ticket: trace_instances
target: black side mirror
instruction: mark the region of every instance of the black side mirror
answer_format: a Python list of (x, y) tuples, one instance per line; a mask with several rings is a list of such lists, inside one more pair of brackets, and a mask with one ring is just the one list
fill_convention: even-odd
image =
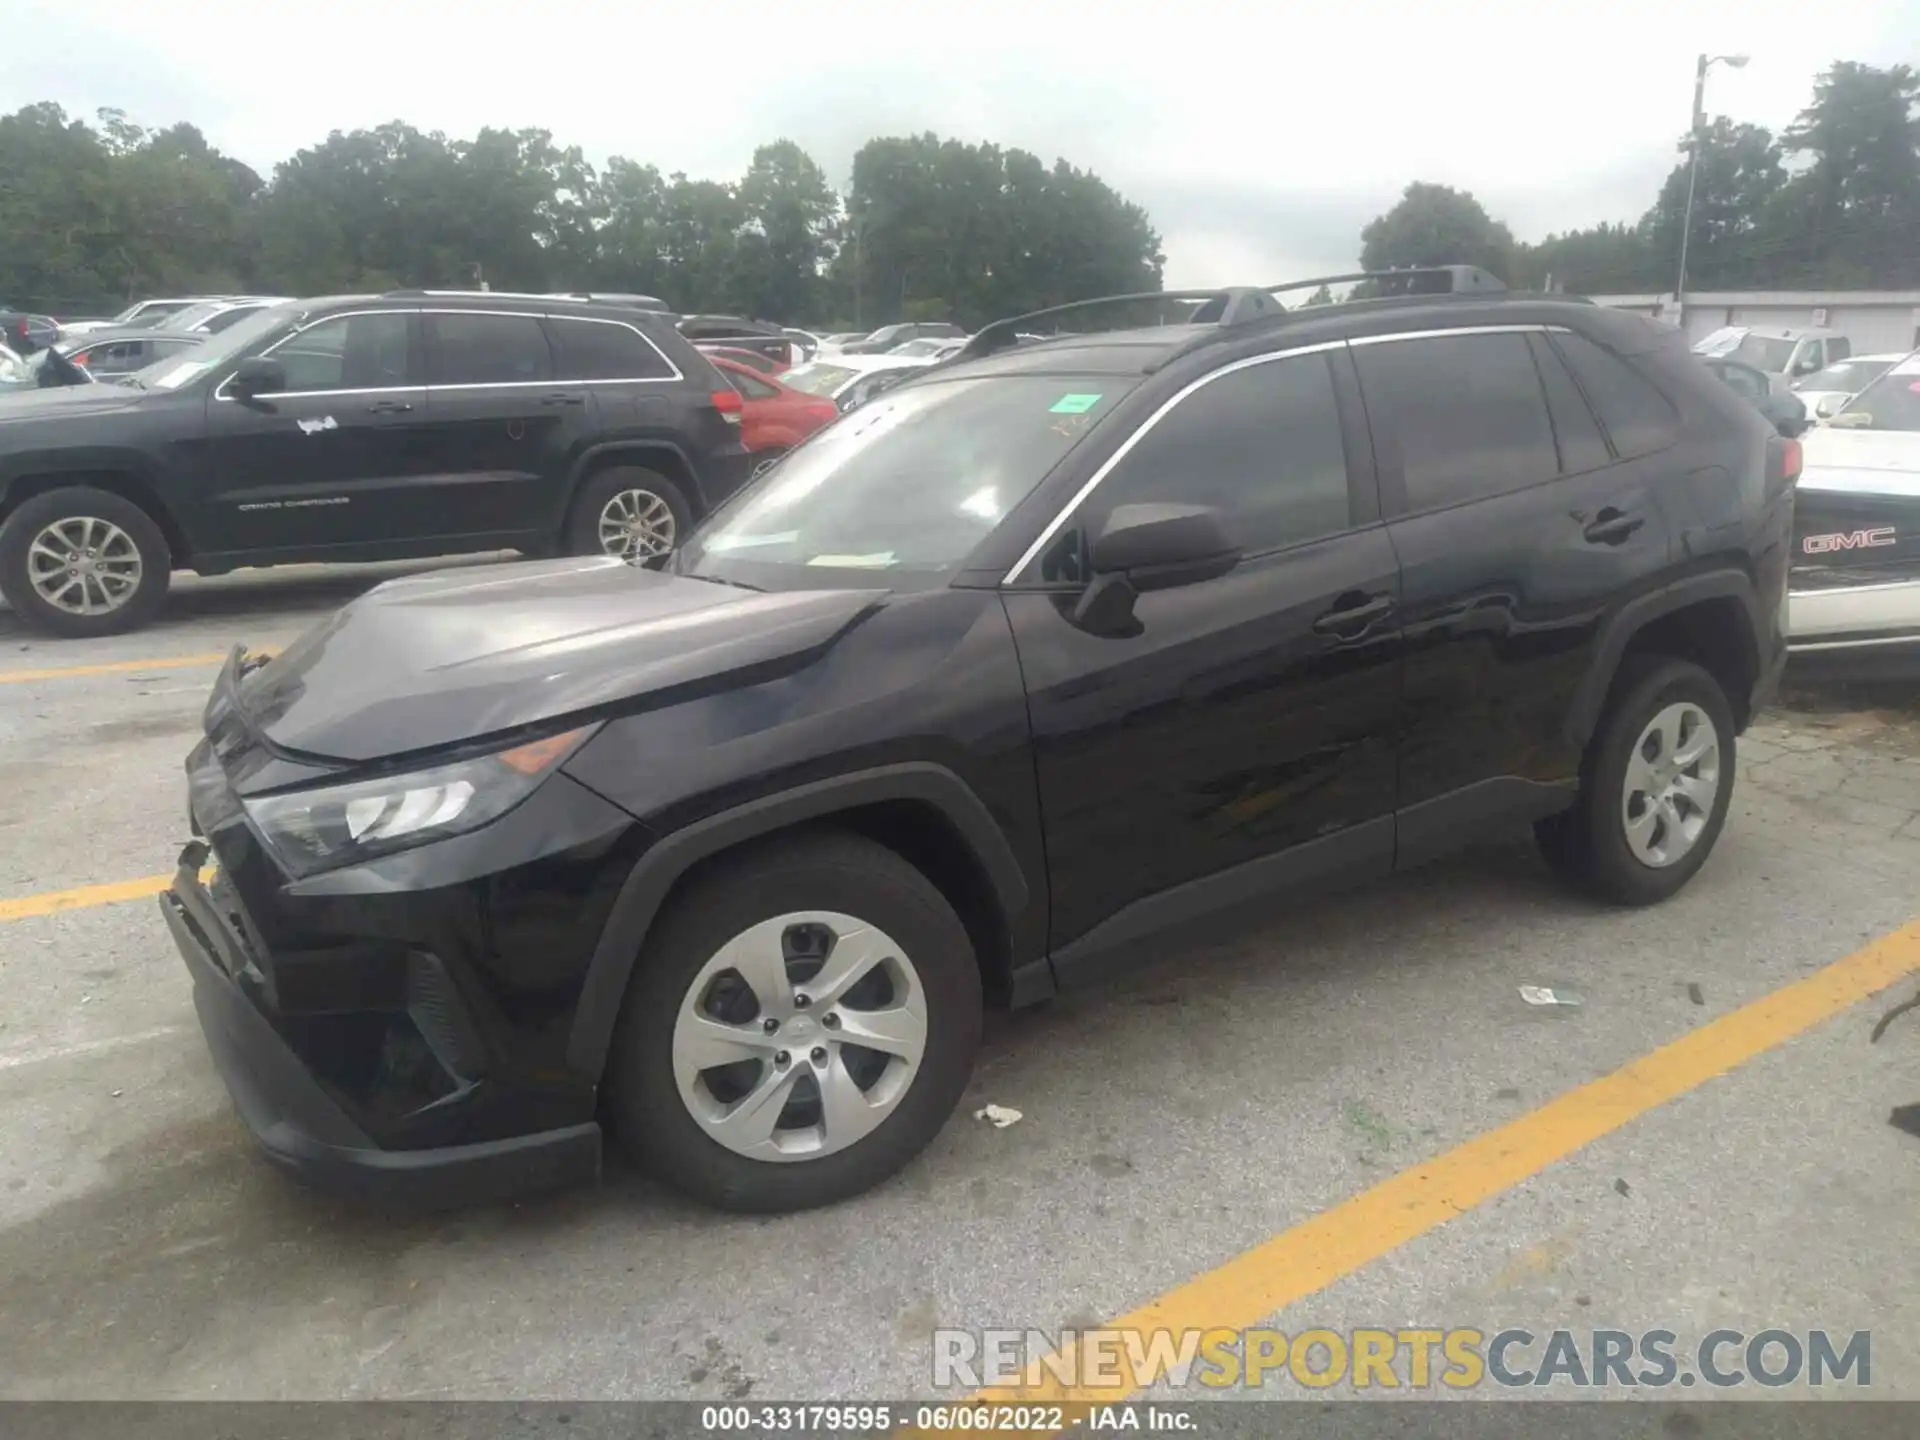
[(1093, 579), (1074, 607), (1073, 622), (1095, 633), (1121, 635), (1138, 631), (1132, 608), (1138, 594), (1198, 583), (1228, 574), (1242, 555), (1218, 509), (1177, 504), (1129, 504), (1116, 507), (1090, 545), (1088, 556)]
[(243, 402), (258, 396), (283, 391), (287, 385), (286, 370), (280, 362), (265, 357), (255, 357), (243, 360), (227, 383), (228, 392)]

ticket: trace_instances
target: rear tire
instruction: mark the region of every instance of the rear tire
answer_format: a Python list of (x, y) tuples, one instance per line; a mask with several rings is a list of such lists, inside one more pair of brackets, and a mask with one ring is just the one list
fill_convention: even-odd
[[(659, 1178), (712, 1206), (741, 1212), (786, 1212), (832, 1203), (861, 1194), (907, 1165), (948, 1121), (968, 1082), (983, 1023), (980, 974), (966, 930), (938, 889), (898, 854), (868, 839), (815, 830), (721, 859), (672, 900), (646, 941), (622, 1008), (603, 1088), (613, 1136)], [(753, 1116), (753, 1097), (763, 1095), (760, 1130), (729, 1135), (730, 1122)], [(843, 964), (861, 983), (836, 991), (833, 978)], [(891, 1054), (856, 1044), (885, 1030)]]
[(1730, 705), (1714, 676), (1695, 663), (1663, 656), (1644, 656), (1628, 661), (1588, 750), (1580, 797), (1573, 809), (1537, 823), (1534, 834), (1545, 859), (1558, 874), (1603, 899), (1619, 905), (1644, 906), (1664, 901), (1680, 890), (1704, 864), (1724, 826), (1736, 775), (1735, 733)]
[(576, 496), (565, 536), (567, 552), (578, 555), (610, 554), (637, 564), (667, 554), (681, 542), (693, 524), (693, 509), (680, 488), (666, 476), (641, 466), (614, 466), (590, 476)]
[(127, 632), (151, 621), (169, 587), (172, 558), (164, 533), (144, 509), (122, 496), (87, 485), (53, 490), (25, 500), (0, 528), (0, 591), (25, 624), (46, 633), (67, 638), (88, 638)]

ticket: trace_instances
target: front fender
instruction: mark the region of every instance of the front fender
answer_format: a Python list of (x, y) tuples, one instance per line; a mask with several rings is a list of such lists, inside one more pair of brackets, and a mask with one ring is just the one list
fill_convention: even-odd
[(663, 838), (641, 857), (621, 889), (587, 970), (568, 1043), (568, 1064), (582, 1074), (598, 1076), (604, 1067), (621, 1003), (651, 925), (675, 883), (698, 861), (757, 838), (864, 805), (913, 799), (936, 806), (972, 849), (1009, 931), (1031, 898), (1027, 880), (1007, 838), (984, 803), (953, 770), (931, 762), (908, 762), (873, 768), (795, 787), (709, 816)]

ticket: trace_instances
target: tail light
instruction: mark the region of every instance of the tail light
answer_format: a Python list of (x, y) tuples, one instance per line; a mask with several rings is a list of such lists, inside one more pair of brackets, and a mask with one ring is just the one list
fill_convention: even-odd
[(827, 423), (837, 418), (839, 414), (838, 406), (831, 400), (817, 400), (809, 403), (806, 408), (807, 417)]
[(68, 357), (72, 363), (83, 368), (87, 366), (90, 362), (90, 352), (86, 351), (82, 351)]
[(718, 389), (712, 392), (711, 401), (714, 407), (727, 423), (738, 425), (742, 422), (743, 400), (739, 393), (731, 389)]
[(1801, 442), (1795, 438), (1776, 437), (1769, 440), (1769, 481), (1778, 484), (1792, 483), (1800, 477), (1803, 464), (1803, 450)]

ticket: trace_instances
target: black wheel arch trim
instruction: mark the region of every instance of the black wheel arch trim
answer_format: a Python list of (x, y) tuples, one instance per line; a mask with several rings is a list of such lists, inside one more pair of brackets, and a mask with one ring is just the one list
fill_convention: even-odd
[[(1757, 676), (1766, 677), (1769, 659), (1763, 652), (1761, 638), (1767, 626), (1753, 581), (1745, 572), (1732, 569), (1717, 569), (1687, 576), (1628, 600), (1606, 622), (1595, 658), (1576, 692), (1566, 723), (1566, 739), (1582, 752), (1593, 735), (1625, 652), (1635, 635), (1657, 619), (1703, 602), (1731, 598), (1739, 601), (1747, 620), (1747, 633)], [(1743, 705), (1750, 697), (1728, 697), (1731, 702)]]
[(574, 461), (569, 481), (569, 495), (575, 498), (589, 471), (600, 459), (610, 455), (639, 458), (651, 454), (669, 454), (683, 467), (694, 493), (688, 497), (703, 515), (709, 507), (699, 469), (683, 446), (672, 440), (657, 438), (652, 439), (612, 440), (597, 443), (589, 447)]
[[(0, 519), (4, 517), (27, 498), (59, 489), (82, 488), (113, 489), (100, 483), (103, 479), (128, 481), (140, 487), (161, 504), (155, 482), (158, 474), (146, 456), (137, 451), (111, 451), (89, 450), (83, 463), (66, 456), (51, 456), (48, 463), (23, 465), (0, 475)], [(149, 516), (164, 530), (168, 521), (158, 514)]]
[(566, 1048), (569, 1066), (597, 1080), (604, 1069), (619, 1011), (651, 925), (675, 884), (696, 863), (743, 843), (863, 806), (887, 801), (914, 800), (935, 805), (967, 842), (986, 877), (1008, 934), (1030, 901), (1030, 885), (1005, 834), (984, 803), (954, 771), (933, 762), (904, 762), (846, 774), (781, 791), (709, 816), (663, 837), (643, 854), (623, 884), (589, 963)]

